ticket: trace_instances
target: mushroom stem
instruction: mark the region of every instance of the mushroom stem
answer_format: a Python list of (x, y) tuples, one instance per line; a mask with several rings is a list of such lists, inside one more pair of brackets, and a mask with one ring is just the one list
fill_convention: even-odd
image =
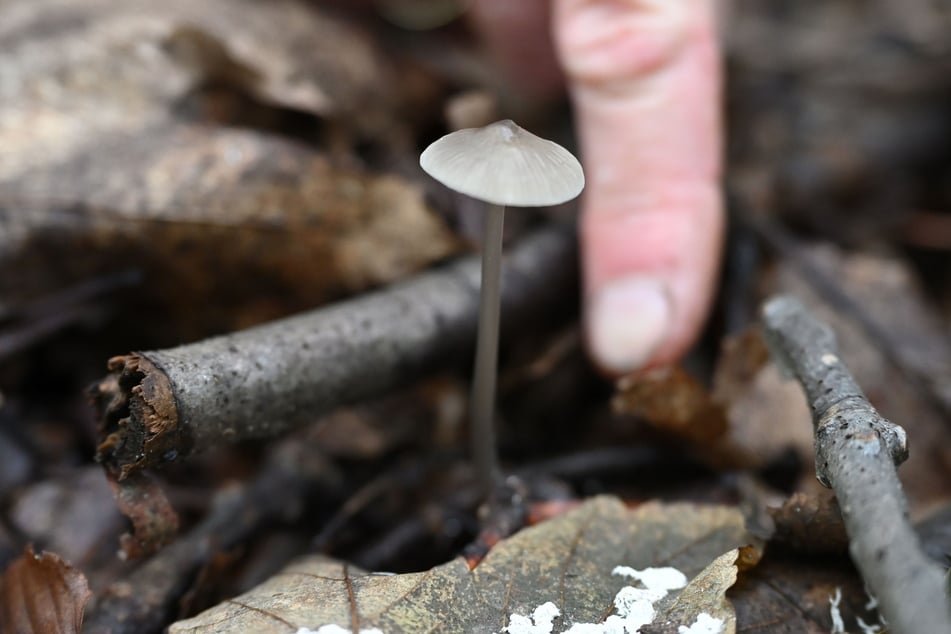
[(487, 500), (500, 478), (495, 442), (494, 421), (500, 314), (500, 286), (504, 215), (505, 206), (490, 204), (487, 209), (484, 222), (481, 287), (476, 356), (470, 405), (471, 409), (470, 426), (471, 444), (477, 477)]

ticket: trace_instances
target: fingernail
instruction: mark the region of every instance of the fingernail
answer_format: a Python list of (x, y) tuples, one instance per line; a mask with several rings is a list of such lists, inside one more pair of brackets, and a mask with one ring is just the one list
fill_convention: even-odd
[(607, 370), (618, 373), (630, 372), (643, 366), (662, 342), (668, 331), (671, 314), (671, 306), (665, 286), (656, 280), (639, 276), (633, 276), (612, 282), (604, 286), (597, 294), (592, 305), (589, 326), (589, 336), (591, 351), (597, 363)]

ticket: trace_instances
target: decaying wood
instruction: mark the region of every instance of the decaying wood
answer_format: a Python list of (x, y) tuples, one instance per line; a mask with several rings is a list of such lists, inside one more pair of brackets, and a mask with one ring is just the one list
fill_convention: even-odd
[(86, 616), (83, 632), (87, 634), (131, 634), (160, 631), (174, 617), (177, 602), (187, 590), (196, 572), (216, 555), (244, 542), (263, 526), (288, 517), (306, 507), (306, 502), (335, 488), (339, 474), (309, 443), (296, 438), (289, 438), (277, 446), (260, 474), (249, 484), (224, 491), (217, 498), (208, 517), (193, 529), (154, 556), (127, 577), (112, 584)]
[(107, 477), (119, 511), (131, 521), (132, 531), (120, 537), (120, 556), (130, 559), (138, 559), (151, 554), (170, 542), (175, 538), (179, 529), (179, 518), (158, 482), (148, 473), (138, 473), (121, 481), (111, 472)]
[(894, 632), (905, 633), (951, 631), (951, 610), (946, 599), (943, 574), (923, 553), (907, 517), (907, 507), (895, 467), (908, 457), (905, 434), (901, 427), (881, 417), (868, 401), (838, 356), (834, 333), (808, 313), (797, 300), (781, 296), (768, 302), (763, 311), (766, 330), (777, 361), (795, 375), (803, 387), (812, 410), (815, 429), (817, 476), (821, 482), (835, 490), (850, 539), (850, 552), (870, 591), (880, 602), (881, 610)]
[[(469, 353), (474, 338), (479, 290), (479, 264), (477, 258), (467, 258), (397, 285), (356, 299), (247, 330), (172, 349), (131, 354), (110, 360), (111, 376), (92, 388), (101, 416), (101, 440), (97, 458), (120, 479), (143, 468), (156, 467), (210, 446), (252, 438), (269, 437), (313, 420), (331, 408), (375, 396), (409, 381), (440, 364)], [(511, 250), (503, 266), (503, 322), (510, 331), (533, 318), (535, 326), (571, 293), (576, 277), (573, 227), (560, 225), (538, 231)]]

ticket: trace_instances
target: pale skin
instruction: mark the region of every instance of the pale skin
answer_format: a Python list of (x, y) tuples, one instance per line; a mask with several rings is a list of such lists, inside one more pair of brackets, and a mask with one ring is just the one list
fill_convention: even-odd
[(713, 0), (474, 0), (473, 18), (493, 54), (520, 87), (547, 95), (566, 86), (574, 105), (587, 184), (582, 201), (581, 237), (583, 258), (586, 339), (594, 361), (607, 373), (618, 374), (677, 360), (695, 340), (708, 312), (718, 267), (723, 230), (723, 217), (720, 187), (721, 154), (720, 65)]

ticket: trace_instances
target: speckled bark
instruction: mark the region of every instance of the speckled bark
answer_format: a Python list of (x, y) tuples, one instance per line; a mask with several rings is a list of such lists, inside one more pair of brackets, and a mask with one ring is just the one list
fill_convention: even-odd
[(802, 384), (811, 408), (815, 427), (817, 475), (821, 482), (835, 491), (850, 540), (850, 552), (870, 591), (879, 599), (881, 612), (889, 622), (889, 630), (897, 633), (951, 632), (951, 613), (941, 570), (924, 555), (907, 517), (906, 503), (895, 467), (908, 457), (904, 429), (880, 416), (868, 401), (838, 356), (834, 334), (828, 326), (819, 322), (797, 301), (788, 297), (778, 297), (765, 304), (764, 315), (767, 337), (776, 358)]
[[(91, 390), (101, 413), (100, 461), (121, 478), (142, 468), (156, 467), (203, 448), (244, 439), (269, 437), (314, 419), (332, 408), (378, 395), (410, 381), (452, 359), (471, 354), (476, 331), (480, 278), (478, 257), (469, 257), (383, 290), (311, 312), (228, 335), (172, 349), (138, 353), (110, 360), (112, 374)], [(574, 230), (568, 226), (554, 226), (540, 230), (509, 250), (503, 266), (503, 327), (508, 333), (550, 314), (557, 305), (572, 298), (577, 276)]]

